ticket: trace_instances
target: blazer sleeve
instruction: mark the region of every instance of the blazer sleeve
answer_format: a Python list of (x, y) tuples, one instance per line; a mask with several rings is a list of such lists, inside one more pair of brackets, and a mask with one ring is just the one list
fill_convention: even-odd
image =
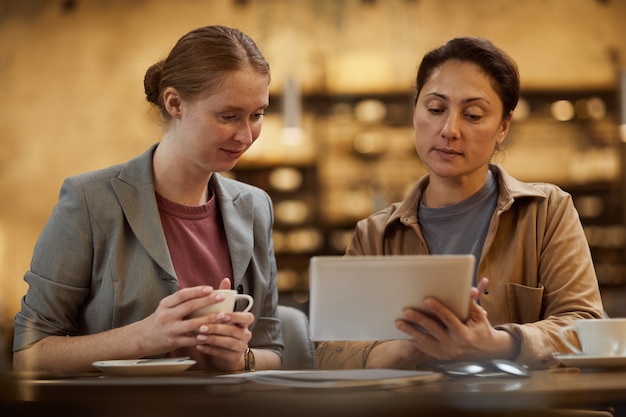
[(77, 331), (78, 309), (83, 303), (89, 292), (93, 253), (92, 238), (89, 219), (89, 212), (78, 180), (69, 178), (62, 185), (59, 199), (35, 246), (30, 268), (23, 277), (30, 287), (21, 302), (21, 309), (15, 317), (14, 340), (13, 351), (22, 350), (50, 335), (74, 335)]

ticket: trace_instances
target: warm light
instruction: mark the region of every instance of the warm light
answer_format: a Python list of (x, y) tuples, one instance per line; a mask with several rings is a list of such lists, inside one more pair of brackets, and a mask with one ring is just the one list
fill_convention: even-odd
[(285, 146), (300, 146), (303, 141), (303, 134), (301, 126), (302, 119), (301, 110), (301, 96), (298, 84), (294, 77), (288, 77), (284, 86), (283, 101), (283, 120), (284, 126), (282, 136), (282, 141)]
[(303, 176), (301, 172), (295, 168), (285, 167), (281, 167), (270, 171), (268, 179), (271, 187), (277, 190), (284, 191), (295, 191), (303, 184)]
[(290, 147), (294, 147), (302, 145), (303, 141), (303, 130), (299, 127), (284, 127), (282, 134), (282, 140), (283, 144)]
[(286, 224), (300, 224), (305, 222), (308, 218), (310, 214), (310, 209), (306, 202), (298, 200), (285, 200), (275, 203), (274, 206), (276, 220)]
[(300, 253), (318, 251), (324, 243), (324, 238), (320, 231), (312, 227), (305, 227), (292, 230), (287, 234), (287, 240), (289, 249), (293, 252)]
[(361, 132), (354, 137), (353, 142), (353, 146), (356, 151), (360, 154), (373, 156), (378, 155), (384, 152), (386, 148), (384, 138), (379, 133), (373, 132)]
[(292, 269), (283, 268), (283, 269), (277, 271), (277, 286), (279, 291), (291, 291), (297, 284), (299, 280), (299, 275), (296, 270)]
[(560, 100), (554, 102), (551, 106), (551, 113), (554, 119), (561, 121), (567, 121), (572, 120), (575, 114), (575, 109), (571, 102), (567, 100)]
[(606, 116), (606, 106), (603, 100), (597, 97), (594, 97), (588, 100), (588, 109), (591, 119), (600, 119)]
[(371, 123), (382, 123), (386, 115), (386, 108), (383, 102), (379, 100), (373, 99), (366, 99), (368, 100), (363, 100), (356, 104), (354, 111), (356, 119), (362, 122)]

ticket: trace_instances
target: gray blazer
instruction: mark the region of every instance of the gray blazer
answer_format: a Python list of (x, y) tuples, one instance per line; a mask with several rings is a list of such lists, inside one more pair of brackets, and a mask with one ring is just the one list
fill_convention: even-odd
[[(30, 269), (24, 276), (29, 287), (15, 320), (14, 351), (21, 350), (50, 335), (83, 335), (101, 332), (140, 320), (154, 312), (160, 300), (179, 289), (178, 283), (161, 224), (153, 183), (152, 155), (158, 143), (141, 155), (124, 164), (68, 178), (64, 181), (58, 202), (35, 247)], [(234, 289), (253, 295), (255, 321), (250, 328), (253, 334), (250, 347), (271, 349), (281, 356), (283, 343), (276, 311), (278, 295), (276, 285), (277, 271), (272, 241), (273, 209), (269, 196), (261, 189), (214, 174), (210, 180), (215, 190), (222, 216), (232, 262)]]

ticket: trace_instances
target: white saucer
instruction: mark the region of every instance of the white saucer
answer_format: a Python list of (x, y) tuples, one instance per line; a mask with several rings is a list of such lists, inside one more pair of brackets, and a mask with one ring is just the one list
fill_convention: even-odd
[(617, 368), (626, 367), (626, 356), (598, 356), (579, 354), (554, 354), (554, 357), (566, 366), (572, 366), (584, 368)]
[(184, 371), (196, 363), (194, 360), (188, 360), (188, 358), (164, 358), (162, 359), (145, 359), (123, 360), (114, 360), (93, 362), (92, 365), (108, 375), (123, 376), (153, 376), (172, 375)]

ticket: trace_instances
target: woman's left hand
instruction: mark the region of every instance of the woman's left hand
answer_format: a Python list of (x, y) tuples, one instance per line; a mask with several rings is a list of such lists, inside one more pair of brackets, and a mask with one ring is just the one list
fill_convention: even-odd
[[(217, 370), (227, 372), (244, 370), (244, 354), (247, 348), (252, 335), (248, 327), (254, 322), (254, 314), (247, 312), (234, 312), (232, 313), (218, 313), (213, 315), (207, 316), (207, 322), (198, 328), (198, 333), (196, 337), (199, 343), (196, 347), (201, 352), (212, 357)], [(230, 288), (230, 281), (226, 277), (220, 284), (220, 289), (226, 289)]]
[(512, 337), (506, 332), (495, 329), (490, 323), (486, 312), (477, 302), (478, 295), (475, 291), (470, 302), (469, 315), (465, 322), (461, 321), (452, 311), (435, 298), (426, 298), (425, 303), (427, 311), (421, 312), (414, 309), (405, 309), (403, 313), (403, 319), (396, 321), (396, 327), (411, 336), (414, 347), (440, 360), (478, 359), (491, 358), (508, 358), (513, 356), (514, 346)]

